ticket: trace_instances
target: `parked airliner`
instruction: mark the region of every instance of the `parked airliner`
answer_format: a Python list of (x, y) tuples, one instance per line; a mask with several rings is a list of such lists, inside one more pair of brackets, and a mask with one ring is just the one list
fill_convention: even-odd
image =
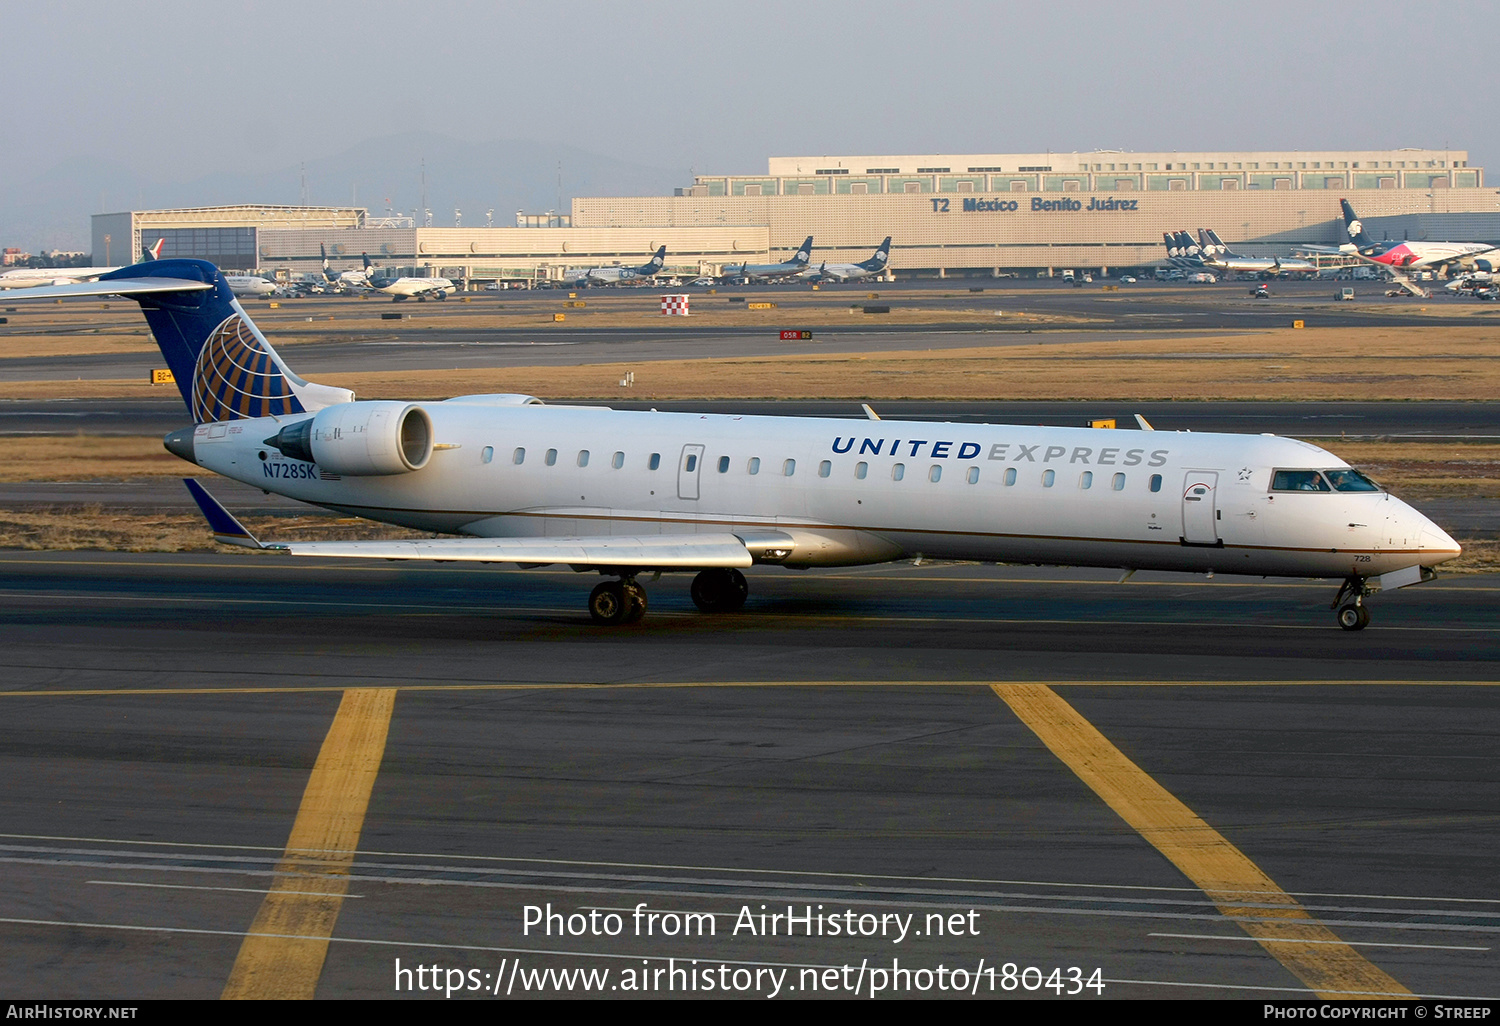
[(1407, 240), (1378, 242), (1367, 234), (1349, 202), (1341, 199), (1342, 212), (1351, 243), (1339, 248), (1344, 252), (1351, 253), (1366, 261), (1383, 265), (1393, 269), (1431, 269), (1450, 264), (1460, 264), (1486, 272), (1500, 271), (1500, 248), (1487, 243), (1428, 242)]
[(608, 578), (590, 593), (588, 612), (601, 625), (638, 620), (646, 611), (645, 574), (692, 571), (692, 599), (705, 613), (735, 610), (747, 599), (746, 566), (766, 563), (801, 569), (876, 563), (917, 557), (1175, 571), (1340, 579), (1335, 621), (1347, 631), (1367, 626), (1369, 593), (1430, 580), (1433, 566), (1460, 555), (1459, 545), (1426, 517), (1329, 452), (1305, 442), (1272, 436), (841, 419), (641, 412), (546, 404), (526, 395), (468, 395), (435, 402), (361, 401), (348, 389), (306, 381), (287, 367), (210, 263), (176, 258), (128, 267), (90, 283), (39, 288), (21, 298), (122, 295), (138, 301), (195, 422), (166, 436), (165, 448), (194, 465), (281, 495), (368, 519), (462, 537), (400, 541), (263, 543), (253, 538), (195, 480), (188, 483), (219, 540), (301, 556), (564, 565)]
[(445, 300), (450, 292), (457, 292), (457, 287), (451, 280), (441, 277), (377, 276), (367, 253), (362, 255), (365, 277), (362, 285), (355, 285), (366, 290), (379, 292), (392, 296), (393, 303), (416, 297), (420, 302), (430, 298)]
[(887, 236), (869, 259), (858, 263), (824, 263), (815, 268), (806, 269), (798, 276), (817, 281), (822, 280), (843, 281), (856, 280), (872, 275), (879, 275), (885, 271), (888, 262), (891, 245), (891, 237)]
[(1204, 266), (1217, 271), (1227, 271), (1246, 274), (1275, 276), (1283, 274), (1314, 274), (1317, 270), (1315, 265), (1304, 259), (1292, 257), (1250, 257), (1234, 253), (1217, 235), (1213, 230), (1200, 228), (1198, 234), (1199, 248)]
[(653, 277), (661, 270), (665, 263), (666, 247), (662, 244), (645, 264), (635, 267), (606, 266), (568, 271), (566, 278), (578, 286), (593, 285), (609, 285), (633, 282)]
[(786, 261), (774, 264), (764, 264), (752, 265), (747, 262), (740, 265), (724, 265), (723, 277), (730, 280), (744, 278), (749, 280), (782, 278), (797, 275), (808, 267), (813, 246), (813, 236), (809, 235), (793, 256)]

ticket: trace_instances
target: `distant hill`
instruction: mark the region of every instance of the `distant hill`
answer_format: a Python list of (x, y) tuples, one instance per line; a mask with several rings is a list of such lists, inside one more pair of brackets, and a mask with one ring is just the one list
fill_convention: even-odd
[[(561, 212), (568, 213), (573, 196), (671, 195), (672, 188), (690, 183), (689, 170), (652, 167), (619, 160), (569, 146), (521, 140), (469, 143), (418, 130), (364, 142), (336, 155), (306, 162), (307, 199), (314, 205), (351, 205), (367, 207), (373, 215), (411, 213), (421, 205), (422, 166), (425, 159), (427, 204), (435, 226), (452, 226), (455, 206), (461, 210), (464, 226), (483, 226), (486, 210), (493, 209), (495, 226), (513, 226), (516, 210), (537, 213), (559, 208), (559, 163), (561, 167)], [(256, 174), (226, 171), (188, 181), (170, 181), (166, 175), (148, 176), (107, 158), (81, 158), (64, 162), (0, 195), (0, 246), (18, 246), (29, 251), (90, 249), (89, 215), (100, 212), (240, 203), (298, 204), (302, 199), (302, 165)]]

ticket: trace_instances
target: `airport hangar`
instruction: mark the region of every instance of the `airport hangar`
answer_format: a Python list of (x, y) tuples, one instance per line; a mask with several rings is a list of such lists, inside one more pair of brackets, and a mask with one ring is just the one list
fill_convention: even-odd
[(1303, 245), (1331, 246), (1347, 241), (1337, 200), (1348, 197), (1373, 237), (1500, 242), (1500, 190), (1486, 187), (1483, 168), (1470, 165), (1467, 150), (1402, 149), (1377, 151), (1142, 152), (774, 157), (762, 176), (700, 176), (671, 196), (574, 198), (568, 227), (557, 227), (557, 218), (518, 217), (518, 228), (420, 228), (410, 217), (378, 218), (359, 208), (244, 206), (103, 214), (93, 217), (94, 259), (119, 259), (165, 237), (164, 256), (198, 256), (225, 268), (290, 278), (317, 273), (324, 245), (337, 271), (360, 266), (362, 253), (392, 272), (478, 281), (560, 279), (568, 268), (635, 264), (665, 244), (668, 275), (717, 274), (727, 263), (783, 261), (811, 234), (816, 239), (812, 263), (864, 261), (886, 234), (894, 237), (889, 270), (897, 276), (928, 277), (1048, 273), (1065, 268), (1116, 269), (1152, 267), (1163, 261), (1162, 231), (1213, 227), (1223, 239), (1251, 256), (1289, 255)]

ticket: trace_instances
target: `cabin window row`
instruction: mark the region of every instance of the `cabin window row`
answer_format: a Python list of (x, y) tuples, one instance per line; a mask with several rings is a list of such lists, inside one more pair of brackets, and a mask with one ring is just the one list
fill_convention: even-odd
[[(1128, 475), (1117, 472), (1112, 475), (1109, 482), (1111, 490), (1124, 491)], [(1083, 471), (1078, 480), (1079, 490), (1090, 490), (1094, 483), (1094, 471)], [(1018, 480), (1018, 468), (1012, 467), (1005, 470), (1002, 480), (1005, 486), (1014, 486)], [(760, 474), (762, 460), (758, 457), (750, 457), (746, 466), (747, 473), (752, 476)], [(854, 477), (859, 480), (868, 479), (869, 463), (862, 461), (855, 464)], [(904, 480), (907, 465), (895, 462), (891, 469), (891, 479), (897, 481)], [(1056, 470), (1048, 469), (1043, 472), (1041, 479), (1043, 487), (1052, 488), (1056, 483)], [(624, 469), (625, 457), (624, 451), (616, 451), (609, 460), (612, 469)], [(816, 472), (820, 478), (830, 478), (832, 473), (832, 461), (822, 460)], [(731, 457), (724, 455), (717, 458), (717, 472), (724, 475), (730, 471)], [(789, 478), (796, 473), (796, 459), (782, 461), (781, 474)], [(935, 464), (929, 467), (928, 478), (931, 483), (941, 482), (943, 466)], [(980, 478), (980, 467), (972, 466), (966, 470), (965, 479), (968, 484), (977, 484)], [(580, 469), (590, 464), (590, 450), (578, 450), (575, 462)], [(684, 470), (689, 473), (697, 472), (698, 455), (688, 454), (684, 463)], [(545, 451), (542, 461), (548, 466), (556, 465), (559, 450), (552, 448)], [(524, 464), (527, 453), (526, 447), (516, 447), (511, 460), (516, 465)], [(1162, 485), (1162, 475), (1156, 473), (1149, 478), (1150, 492), (1160, 492)], [(648, 460), (648, 469), (655, 471), (661, 467), (661, 454), (652, 452)], [(481, 462), (487, 464), (493, 460), (493, 446), (485, 446), (481, 453)]]

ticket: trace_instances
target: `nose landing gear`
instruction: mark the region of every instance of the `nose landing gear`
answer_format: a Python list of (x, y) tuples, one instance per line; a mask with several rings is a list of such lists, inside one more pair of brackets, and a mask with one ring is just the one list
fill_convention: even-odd
[(1364, 629), (1370, 622), (1370, 612), (1363, 604), (1363, 599), (1372, 593), (1364, 577), (1350, 577), (1343, 582), (1330, 607), (1336, 610), (1336, 621), (1341, 629), (1348, 631), (1356, 631)]

